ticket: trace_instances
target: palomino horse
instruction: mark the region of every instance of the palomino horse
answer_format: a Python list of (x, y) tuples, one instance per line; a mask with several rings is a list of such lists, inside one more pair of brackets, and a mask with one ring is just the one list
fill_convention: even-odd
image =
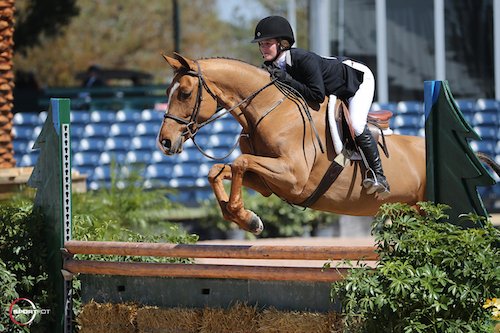
[[(315, 108), (304, 108), (297, 98), (291, 98), (274, 84), (266, 71), (238, 60), (221, 58), (193, 60), (175, 54), (174, 57), (163, 56), (175, 72), (175, 76), (167, 91), (170, 102), (157, 138), (159, 147), (167, 156), (180, 153), (186, 140), (194, 136), (200, 127), (212, 120), (218, 105), (227, 109), (243, 128), (239, 142), (242, 155), (238, 156), (232, 164), (215, 164), (210, 170), (208, 178), (225, 219), (236, 223), (243, 229), (259, 235), (264, 226), (259, 217), (253, 212), (245, 209), (242, 199), (241, 187), (245, 186), (253, 189), (268, 197), (273, 193), (291, 204), (299, 204), (305, 201), (315, 190), (336, 156), (330, 137), (326, 112), (327, 101)], [(365, 173), (357, 162), (347, 163), (335, 182), (309, 207), (318, 210), (357, 216), (375, 215), (380, 205), (386, 202), (404, 202), (412, 205), (424, 200), (426, 179), (425, 148), (424, 138), (396, 134), (385, 137), (391, 158), (381, 155), (384, 170), (391, 187), (390, 197), (382, 199), (375, 195), (368, 195), (361, 184)], [(230, 195), (226, 193), (222, 180), (231, 180)]]

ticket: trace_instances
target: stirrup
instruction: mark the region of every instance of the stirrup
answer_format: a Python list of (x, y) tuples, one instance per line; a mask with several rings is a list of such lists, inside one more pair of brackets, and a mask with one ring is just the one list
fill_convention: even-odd
[[(366, 176), (362, 183), (363, 187), (366, 189), (366, 193), (369, 195), (376, 193), (377, 193), (380, 198), (382, 199), (386, 199), (390, 194), (389, 186), (387, 182), (383, 182), (379, 180), (375, 173), (372, 169), (368, 169), (367, 172)], [(370, 172), (372, 177), (368, 177)]]

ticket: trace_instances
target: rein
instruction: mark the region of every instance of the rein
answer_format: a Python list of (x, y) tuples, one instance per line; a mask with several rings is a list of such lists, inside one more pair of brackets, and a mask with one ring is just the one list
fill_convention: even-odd
[[(239, 144), (239, 140), (236, 141), (228, 153), (221, 157), (210, 156), (205, 150), (196, 143), (195, 138), (196, 135), (201, 128), (217, 120), (252, 99), (265, 89), (274, 84), (275, 79), (254, 92), (230, 108), (222, 112), (216, 111), (213, 116), (201, 123), (198, 123), (197, 120), (200, 110), (201, 103), (203, 99), (202, 94), (203, 87), (216, 101), (218, 97), (213, 93), (207, 84), (203, 76), (199, 63), (195, 61), (199, 71), (194, 71), (190, 70), (185, 72), (188, 75), (194, 76), (198, 78), (198, 88), (196, 100), (190, 119), (188, 120), (172, 115), (167, 112), (164, 114), (164, 118), (171, 119), (186, 126), (186, 130), (180, 135), (184, 136), (186, 135), (191, 138), (196, 148), (206, 157), (213, 160), (223, 160), (232, 154)], [(266, 115), (280, 104), (283, 100), (272, 107), (266, 114)], [(244, 135), (242, 132), (239, 137)]]
[[(208, 119), (200, 124), (197, 121), (203, 99), (202, 92), (204, 88), (214, 100), (217, 100), (217, 95), (214, 94), (204, 79), (199, 62), (195, 61), (198, 71), (189, 70), (184, 74), (193, 76), (198, 78), (198, 89), (195, 104), (189, 120), (184, 119), (168, 113), (168, 110), (164, 115), (165, 119), (171, 119), (186, 126), (186, 130), (181, 135), (192, 139), (193, 143), (198, 150), (206, 157), (213, 160), (223, 160), (232, 154), (239, 144), (238, 138), (227, 154), (221, 157), (210, 156), (205, 150), (196, 143), (195, 136), (201, 128), (215, 121), (234, 110), (255, 97), (264, 90), (275, 84), (281, 92), (287, 97), (293, 96), (305, 113), (314, 132), (320, 148), (323, 154), (325, 151), (318, 132), (304, 98), (296, 90), (289, 86), (274, 79), (245, 98), (230, 108), (222, 112), (217, 111)], [(282, 99), (274, 103), (271, 107), (257, 123), (257, 124), (284, 101), (284, 97)], [(240, 137), (245, 136), (249, 137), (249, 134), (240, 133)]]

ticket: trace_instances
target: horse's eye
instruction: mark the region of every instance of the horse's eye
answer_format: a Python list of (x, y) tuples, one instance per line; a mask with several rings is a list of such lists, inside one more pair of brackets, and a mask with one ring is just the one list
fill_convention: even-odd
[(184, 100), (190, 97), (191, 96), (191, 92), (179, 91), (179, 94), (178, 95), (181, 100)]

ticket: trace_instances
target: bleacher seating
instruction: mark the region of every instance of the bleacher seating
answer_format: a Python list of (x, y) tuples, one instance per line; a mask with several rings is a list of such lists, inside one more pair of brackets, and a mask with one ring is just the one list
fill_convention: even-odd
[[(219, 161), (210, 160), (201, 154), (191, 140), (185, 141), (181, 155), (165, 156), (158, 150), (156, 139), (165, 112), (152, 109), (124, 109), (116, 111), (101, 109), (88, 110), (75, 110), (71, 112), (72, 167), (88, 175), (88, 189), (95, 190), (111, 184), (111, 166), (113, 161), (121, 165), (137, 165), (142, 171), (146, 187), (170, 187), (178, 189), (178, 198), (182, 200), (201, 200), (212, 194), (206, 177), (211, 166)], [(476, 100), (457, 100), (457, 105), (466, 119), (483, 140), (473, 140), (469, 143), (474, 151), (481, 151), (495, 157), (496, 161), (500, 164), (500, 102), (488, 99)], [(202, 128), (196, 136), (196, 143), (209, 155), (217, 158), (224, 157), (239, 138), (241, 127), (230, 115), (226, 115), (216, 121)], [(14, 117), (14, 149), (18, 166), (33, 166), (40, 152), (31, 150), (48, 113), (43, 112), (39, 114), (29, 113), (17, 113)], [(394, 113), (391, 126), (396, 134), (425, 136), (423, 103), (419, 101), (404, 101), (396, 103), (373, 103), (372, 110), (387, 109)], [(485, 198), (498, 197), (500, 184), (493, 187), (480, 189)], [(221, 162), (229, 163), (239, 155), (239, 148)]]

